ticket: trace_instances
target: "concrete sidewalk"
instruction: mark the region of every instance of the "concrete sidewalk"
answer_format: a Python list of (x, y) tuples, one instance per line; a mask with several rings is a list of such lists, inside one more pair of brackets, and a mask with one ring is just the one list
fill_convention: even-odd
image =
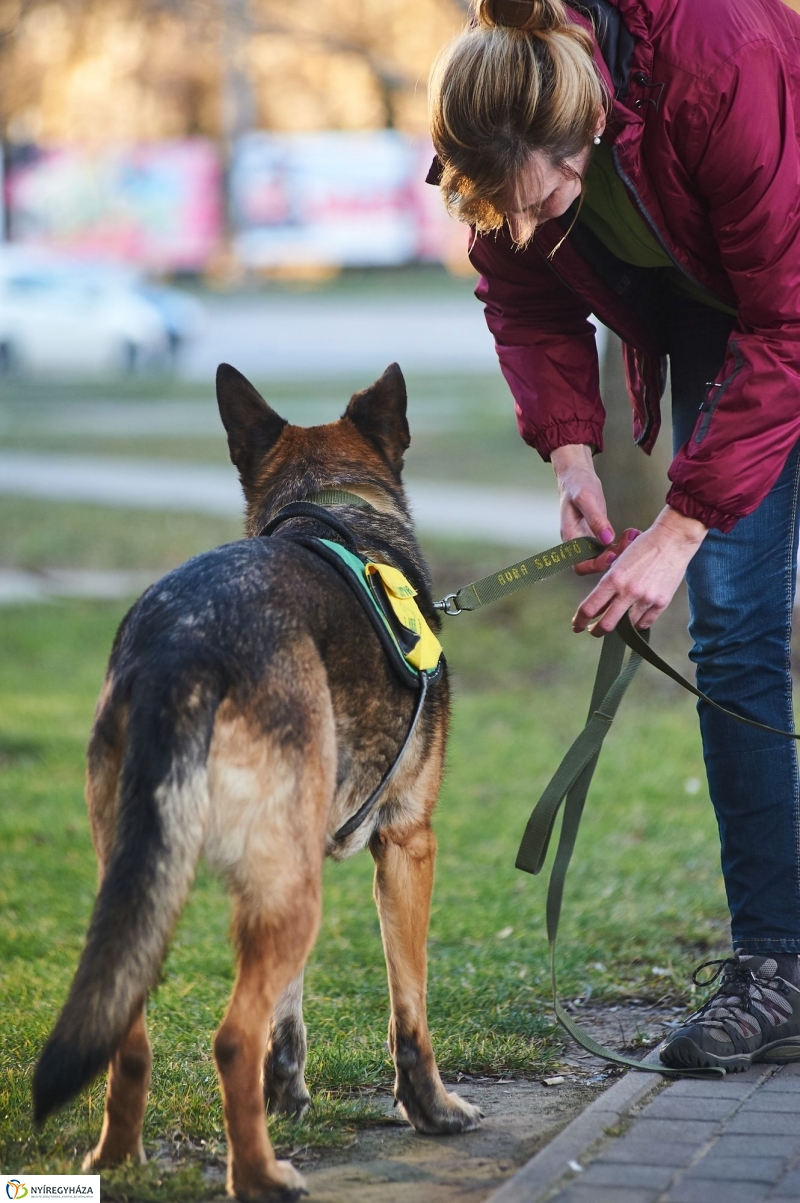
[[(0, 451), (0, 494), (156, 510), (173, 510), (239, 517), (245, 507), (234, 467), (177, 462), (79, 456), (20, 451)], [(462, 538), (533, 550), (559, 543), (559, 511), (555, 486), (551, 494), (459, 484), (406, 480), (406, 489), (417, 526), (422, 534)]]
[(490, 1198), (492, 1203), (765, 1203), (769, 1200), (800, 1200), (800, 1064), (758, 1067), (719, 1079), (681, 1079), (673, 1082), (632, 1072), (613, 1086)]

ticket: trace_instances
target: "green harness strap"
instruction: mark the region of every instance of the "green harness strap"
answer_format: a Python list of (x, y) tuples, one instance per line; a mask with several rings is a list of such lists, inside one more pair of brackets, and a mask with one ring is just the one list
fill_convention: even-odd
[[(434, 665), (420, 669), (409, 661), (410, 648), (402, 644), (396, 628), (384, 611), (370, 583), (365, 560), (342, 545), (327, 539), (320, 539), (319, 542), (325, 545), (342, 563), (349, 570), (348, 577), (367, 599), (393, 644), (397, 656), (405, 665), (407, 670), (418, 677), (420, 673), (432, 677), (438, 672), (441, 649), (436, 641), (439, 654)], [(402, 628), (403, 637), (406, 642), (416, 643), (420, 637), (407, 628)], [(396, 619), (398, 628), (401, 623)]]

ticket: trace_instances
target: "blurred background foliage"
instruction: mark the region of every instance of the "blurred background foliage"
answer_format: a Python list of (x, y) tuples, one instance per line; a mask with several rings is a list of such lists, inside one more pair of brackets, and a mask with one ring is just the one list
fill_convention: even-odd
[(0, 9), (4, 37), (0, 47), (0, 126), (6, 139), (17, 142), (171, 138), (200, 134), (215, 138), (231, 137), (249, 127), (288, 131), (396, 128), (416, 134), (426, 130), (426, 76), (434, 53), (463, 24), (467, 0), (296, 0), (291, 5), (270, 0), (58, 0), (7, 0)]

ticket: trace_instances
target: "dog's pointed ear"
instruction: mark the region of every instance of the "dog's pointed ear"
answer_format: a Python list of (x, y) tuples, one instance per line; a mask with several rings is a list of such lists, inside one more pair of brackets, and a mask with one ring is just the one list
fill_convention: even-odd
[(231, 461), (237, 468), (244, 487), (254, 482), (259, 466), (270, 453), (287, 423), (271, 408), (247, 379), (229, 364), (223, 363), (218, 366), (216, 377), (216, 392), (221, 419), (226, 430)]
[(379, 449), (394, 470), (399, 473), (402, 468), (403, 456), (410, 444), (410, 434), (406, 415), (407, 395), (404, 378), (398, 364), (392, 363), (374, 384), (352, 397), (344, 416), (350, 419), (363, 436)]

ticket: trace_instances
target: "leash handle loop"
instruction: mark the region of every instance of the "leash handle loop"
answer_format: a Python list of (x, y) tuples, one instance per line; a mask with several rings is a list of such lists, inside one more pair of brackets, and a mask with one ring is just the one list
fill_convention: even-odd
[(635, 629), (627, 613), (620, 619), (616, 629), (620, 637), (630, 649), (686, 690), (718, 711), (740, 722), (766, 732), (788, 738), (800, 740), (800, 733), (779, 729), (742, 715), (721, 705), (691, 683), (651, 648), (648, 641), (643, 637), (644, 633)]
[[(719, 1067), (689, 1072), (662, 1066), (648, 1065), (602, 1046), (573, 1020), (559, 1001), (556, 970), (556, 946), (565, 883), (589, 789), (603, 743), (621, 701), (643, 658), (639, 651), (631, 649), (627, 664), (624, 663), (626, 640), (615, 630), (604, 638), (587, 724), (568, 751), (535, 807), (524, 833), (516, 861), (516, 868), (536, 874), (543, 868), (556, 818), (563, 802), (564, 808), (558, 846), (548, 885), (546, 909), (547, 933), (550, 950), (550, 970), (553, 1004), (557, 1019), (577, 1043), (593, 1054), (613, 1063), (640, 1071), (659, 1073), (668, 1076), (701, 1076), (725, 1074)], [(648, 633), (637, 633), (642, 645), (649, 650)]]

